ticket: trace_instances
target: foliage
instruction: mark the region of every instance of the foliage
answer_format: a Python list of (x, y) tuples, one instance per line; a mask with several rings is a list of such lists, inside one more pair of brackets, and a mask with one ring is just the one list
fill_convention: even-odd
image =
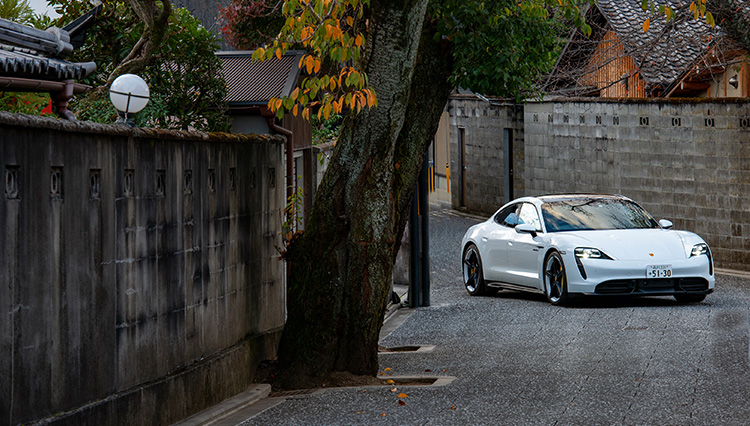
[[(148, 106), (134, 118), (136, 124), (171, 129), (194, 129), (206, 131), (227, 131), (230, 126), (229, 118), (225, 113), (226, 107), (223, 101), (226, 91), (226, 85), (221, 74), (221, 62), (214, 54), (219, 48), (213, 35), (200, 24), (185, 8), (173, 9), (169, 21), (166, 43), (154, 55), (151, 62), (140, 75), (149, 84), (152, 97)], [(71, 59), (75, 61), (93, 61), (97, 63), (97, 72), (83, 81), (93, 86), (104, 86), (117, 65), (125, 59), (139, 39), (145, 25), (132, 13), (127, 1), (114, 0), (106, 2), (95, 26), (90, 29), (84, 45), (75, 51)], [(80, 119), (109, 123), (113, 122), (116, 114), (105, 95), (92, 92), (71, 102), (71, 109), (77, 111)], [(91, 3), (72, 0), (49, 0), (63, 16), (78, 17), (91, 8)]]
[[(497, 0), (493, 2), (457, 0), (444, 0), (432, 5), (431, 14), (439, 20), (437, 37), (446, 37), (455, 46), (453, 50), (454, 68), (450, 80), (454, 86), (470, 89), (475, 92), (520, 99), (534, 90), (537, 79), (549, 71), (554, 64), (559, 44), (560, 20), (552, 18), (542, 2), (507, 0)], [(580, 16), (580, 12), (573, 15)]]
[(315, 145), (329, 142), (333, 142), (337, 139), (342, 121), (342, 116), (338, 114), (335, 114), (327, 119), (320, 120), (316, 115), (311, 117), (312, 135), (312, 141)]
[(29, 24), (33, 18), (34, 15), (33, 10), (30, 6), (27, 0), (0, 0), (0, 18), (23, 24)]
[[(275, 56), (279, 58), (291, 45), (300, 45), (310, 53), (302, 57), (300, 65), (308, 74), (289, 97), (271, 99), (268, 106), (280, 119), (287, 111), (296, 116), (300, 114), (308, 120), (313, 110), (317, 111), (318, 118), (328, 119), (332, 114), (340, 114), (345, 107), (358, 112), (365, 108), (370, 108), (378, 104), (375, 92), (370, 88), (366, 74), (359, 69), (359, 61), (365, 40), (363, 31), (366, 24), (364, 17), (364, 8), (369, 4), (369, 0), (286, 0), (281, 7), (281, 11), (286, 20), (279, 34), (270, 45), (255, 50), (253, 60), (267, 60)], [(322, 66), (325, 61), (335, 64), (332, 68)]]
[[(664, 15), (667, 22), (675, 18), (681, 9), (687, 9), (695, 20), (704, 20), (711, 27), (715, 27), (715, 19), (713, 15), (707, 8), (707, 0), (695, 0), (688, 3), (681, 4), (674, 6), (667, 4), (659, 4), (655, 1), (649, 0), (642, 0), (641, 7), (644, 11), (650, 12), (651, 16), (657, 16)], [(649, 31), (651, 18), (647, 18), (643, 24), (643, 32)]]
[(0, 0), (0, 18), (6, 19), (15, 22), (26, 25), (32, 26), (39, 29), (45, 29), (53, 25), (51, 18), (45, 14), (36, 14), (30, 6), (27, 0)]
[[(554, 6), (555, 13), (576, 24), (587, 34), (591, 28), (584, 22), (579, 0), (535, 0), (527, 1), (501, 0), (490, 2), (479, 0), (435, 0), (430, 2), (429, 16), (438, 22), (436, 38), (443, 37), (451, 41), (454, 67), (450, 80), (452, 84), (478, 92), (520, 99), (535, 91), (536, 80), (552, 68), (560, 45), (561, 20), (551, 16), (549, 10)], [(323, 120), (346, 109), (357, 111), (376, 105), (377, 100), (365, 74), (360, 68), (359, 59), (367, 31), (367, 21), (363, 14), (370, 0), (285, 0), (280, 9), (285, 19), (278, 35), (271, 44), (257, 49), (253, 57), (258, 60), (278, 57), (292, 45), (301, 45), (311, 53), (305, 56), (300, 64), (308, 75), (290, 97), (270, 100), (268, 107), (280, 117), (286, 112), (309, 118), (314, 111)], [(262, 33), (268, 19), (275, 19), (277, 2), (269, 0), (234, 0), (231, 5), (223, 10), (226, 22), (225, 33), (234, 41), (247, 34)], [(263, 36), (244, 46), (249, 47), (276, 33), (276, 26), (272, 26)]]
[(33, 115), (51, 115), (47, 113), (42, 113), (43, 110), (49, 106), (50, 98), (48, 94), (44, 93), (22, 92), (0, 92), (0, 110), (15, 113), (19, 113)]
[(240, 49), (252, 50), (270, 43), (279, 32), (285, 22), (280, 12), (278, 0), (232, 0), (230, 4), (225, 7), (219, 7), (224, 23), (220, 30), (233, 47)]

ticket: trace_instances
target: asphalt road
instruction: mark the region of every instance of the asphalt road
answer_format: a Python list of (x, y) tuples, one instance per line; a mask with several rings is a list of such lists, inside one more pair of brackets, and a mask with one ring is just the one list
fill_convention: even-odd
[(485, 297), (470, 297), (461, 284), (459, 259), (460, 239), (467, 227), (478, 221), (443, 209), (433, 213), (431, 222), (432, 272), (432, 306), (411, 311), (402, 309), (403, 323), (380, 342), (383, 346), (434, 345), (432, 352), (387, 354), (380, 355), (381, 376), (450, 376), (456, 379), (445, 386), (381, 387), (333, 389), (283, 400), (242, 424), (247, 425), (713, 425), (750, 425), (750, 397), (749, 346), (750, 278), (718, 275), (715, 292), (697, 305), (679, 305), (671, 298), (611, 299), (588, 299), (572, 307), (557, 307), (547, 304), (543, 297), (511, 292)]

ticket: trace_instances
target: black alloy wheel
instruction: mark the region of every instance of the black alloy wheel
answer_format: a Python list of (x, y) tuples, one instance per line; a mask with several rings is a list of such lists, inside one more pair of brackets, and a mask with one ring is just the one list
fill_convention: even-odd
[(547, 256), (544, 265), (544, 288), (548, 301), (554, 305), (565, 305), (569, 300), (567, 288), (567, 280), (563, 260), (561, 256), (558, 252), (554, 251)]
[(473, 244), (469, 244), (464, 251), (463, 260), (463, 279), (468, 293), (473, 296), (485, 295), (487, 291), (486, 284), (483, 277), (482, 263), (478, 248)]

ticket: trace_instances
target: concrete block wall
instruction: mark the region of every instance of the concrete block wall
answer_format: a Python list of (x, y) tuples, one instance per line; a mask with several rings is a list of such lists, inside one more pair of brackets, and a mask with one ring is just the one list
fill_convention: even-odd
[[(521, 106), (499, 100), (483, 100), (473, 96), (459, 96), (451, 96), (448, 105), (450, 117), (450, 183), (451, 202), (453, 208), (479, 213), (493, 212), (503, 204), (505, 199), (504, 154), (504, 129), (508, 128), (513, 130), (514, 147), (513, 160), (515, 167), (514, 194), (523, 190), (523, 167), (524, 151), (523, 110)], [(461, 154), (460, 129), (464, 129), (465, 149)], [(465, 178), (465, 184), (461, 179), (461, 158), (464, 154)], [(461, 195), (464, 190), (463, 201)]]
[[(677, 228), (696, 232), (710, 243), (718, 267), (750, 270), (750, 103), (739, 100), (687, 100), (625, 100), (618, 102), (587, 100), (527, 103), (524, 110), (525, 160), (523, 164), (525, 187), (522, 195), (574, 192), (617, 193), (634, 199), (657, 217), (672, 220)], [(491, 147), (495, 141), (485, 141)]]
[(278, 261), (284, 194), (281, 138), (141, 130), (0, 113), (0, 171), (6, 182), (0, 200), (0, 378), (0, 426), (36, 422), (44, 424), (167, 425), (248, 388), (258, 362), (274, 356), (284, 321), (283, 264)]

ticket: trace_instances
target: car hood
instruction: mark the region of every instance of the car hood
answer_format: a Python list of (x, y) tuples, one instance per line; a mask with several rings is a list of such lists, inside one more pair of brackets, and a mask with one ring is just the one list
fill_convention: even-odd
[(597, 248), (613, 258), (619, 260), (651, 260), (656, 261), (674, 259), (684, 259), (689, 256), (684, 237), (680, 231), (660, 229), (629, 229), (627, 230), (585, 231), (572, 231), (569, 242), (578, 247), (586, 247)]

